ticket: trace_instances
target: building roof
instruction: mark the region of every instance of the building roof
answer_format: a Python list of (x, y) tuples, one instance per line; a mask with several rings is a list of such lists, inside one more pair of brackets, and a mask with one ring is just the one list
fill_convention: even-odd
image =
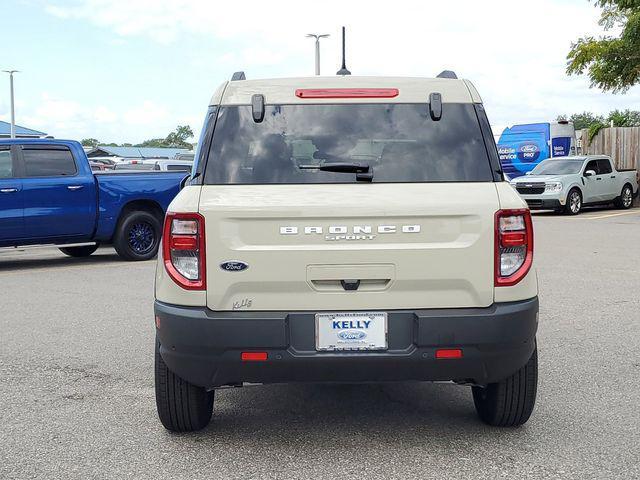
[(98, 146), (88, 151), (87, 154), (89, 157), (102, 156), (108, 155), (126, 158), (156, 158), (160, 157), (173, 158), (180, 153), (190, 153), (191, 150), (180, 148), (145, 147), (126, 147), (104, 146)]
[[(48, 135), (46, 133), (39, 131), (16, 125), (15, 130), (16, 135), (20, 135), (37, 136), (39, 137)], [(0, 135), (10, 135), (11, 129), (11, 123), (0, 120)]]
[[(336, 103), (406, 103), (427, 102), (431, 92), (441, 93), (443, 103), (464, 103), (481, 102), (481, 98), (472, 83), (463, 79), (408, 77), (339, 76), (327, 76), (229, 81), (220, 86), (211, 99), (210, 105), (250, 105), (254, 94), (264, 95), (266, 104), (299, 104)], [(371, 89), (394, 88), (398, 90), (397, 95), (392, 98), (372, 98), (364, 96), (357, 98), (324, 98), (302, 99), (296, 95), (296, 89), (335, 89), (333, 88)]]

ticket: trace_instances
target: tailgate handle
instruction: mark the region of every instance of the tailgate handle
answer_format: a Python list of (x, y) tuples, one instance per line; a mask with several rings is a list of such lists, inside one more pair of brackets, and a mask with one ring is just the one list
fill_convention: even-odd
[(346, 280), (341, 280), (341, 284), (344, 290), (347, 291), (354, 291), (358, 289), (360, 285), (360, 280), (352, 279), (344, 279)]

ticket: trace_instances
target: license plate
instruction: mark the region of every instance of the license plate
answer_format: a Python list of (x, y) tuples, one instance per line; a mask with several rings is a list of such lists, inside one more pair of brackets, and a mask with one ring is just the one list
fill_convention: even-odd
[(387, 350), (387, 314), (383, 312), (349, 312), (347, 313), (320, 313), (315, 315), (316, 329), (316, 350), (321, 351), (356, 351)]

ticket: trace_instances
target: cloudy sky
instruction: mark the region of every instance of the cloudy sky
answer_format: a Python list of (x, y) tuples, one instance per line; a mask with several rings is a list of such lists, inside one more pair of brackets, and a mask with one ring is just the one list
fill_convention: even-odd
[[(348, 68), (357, 75), (408, 75), (433, 76), (446, 67), (473, 81), (482, 95), (495, 133), (514, 123), (554, 120), (557, 114), (590, 111), (603, 113), (615, 108), (640, 109), (640, 86), (618, 95), (606, 94), (590, 88), (587, 77), (565, 77), (565, 57), (572, 41), (585, 34), (599, 34), (598, 11), (588, 0), (390, 1), (296, 1), (118, 0), (2, 0), (0, 69), (16, 69), (16, 123), (62, 137), (78, 139), (93, 137), (105, 142), (139, 142), (147, 138), (163, 137), (178, 124), (188, 124), (198, 133), (211, 93), (236, 70), (244, 70), (250, 78), (313, 75), (313, 41), (303, 35), (312, 32), (332, 34), (322, 45), (322, 74), (333, 74), (339, 68), (339, 29), (342, 24), (348, 27)], [(0, 77), (0, 120), (9, 121), (8, 77)]]

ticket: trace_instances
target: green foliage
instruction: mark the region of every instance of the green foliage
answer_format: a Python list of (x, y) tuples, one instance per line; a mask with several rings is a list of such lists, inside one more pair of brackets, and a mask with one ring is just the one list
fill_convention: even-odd
[[(138, 147), (183, 148), (191, 150), (193, 145), (186, 140), (195, 137), (190, 126), (185, 125), (183, 126), (178, 126), (174, 131), (169, 133), (166, 138), (156, 138), (150, 139), (138, 144), (133, 145), (130, 143), (123, 143), (119, 145), (115, 143), (103, 144), (105, 146), (116, 146), (129, 147), (133, 146)], [(97, 146), (101, 144), (98, 140), (89, 138), (82, 140), (82, 146)]]
[(640, 126), (640, 111), (633, 111), (628, 109), (623, 111), (615, 110), (609, 113), (607, 120), (607, 124), (610, 124), (613, 120), (613, 126), (618, 127), (629, 127)]
[(592, 123), (588, 128), (588, 138), (589, 144), (592, 142), (595, 137), (600, 131), (601, 129), (605, 128), (605, 124), (602, 122)]
[(160, 138), (156, 138), (154, 139), (150, 139), (143, 142), (135, 145), (137, 147), (166, 147), (165, 142), (164, 144), (164, 139)]
[(620, 31), (619, 36), (611, 36), (607, 35), (596, 38), (590, 36), (581, 38), (571, 45), (571, 49), (567, 56), (567, 73), (570, 75), (587, 73), (591, 82), (591, 87), (595, 86), (605, 91), (623, 92), (640, 81), (640, 0), (596, 0), (595, 4), (603, 9), (599, 23), (607, 31), (615, 29)]
[(186, 141), (194, 136), (193, 132), (190, 126), (178, 126), (173, 132), (169, 133), (165, 139), (158, 138), (147, 140), (135, 146), (140, 147), (159, 147), (182, 148), (191, 149), (192, 145)]
[(573, 123), (576, 130), (580, 129), (589, 128), (593, 124), (600, 123), (604, 122), (604, 116), (594, 114), (590, 112), (585, 112), (580, 113), (572, 114), (569, 119)]
[(165, 142), (169, 147), (184, 148), (192, 149), (192, 145), (186, 141), (194, 136), (193, 132), (190, 126), (178, 126), (174, 132), (172, 132), (166, 137)]
[(100, 144), (99, 140), (98, 140), (94, 138), (86, 138), (81, 141), (81, 145), (83, 146), (90, 147), (95, 147), (99, 145)]
[[(598, 115), (591, 112), (584, 112), (571, 115), (568, 120), (572, 122), (576, 130), (588, 129), (588, 136), (589, 144), (602, 128), (608, 127), (613, 123), (613, 127), (627, 127), (640, 126), (640, 111), (636, 111), (627, 109), (622, 111), (616, 109), (612, 111), (606, 116)], [(556, 121), (567, 120), (566, 115), (559, 115)]]

